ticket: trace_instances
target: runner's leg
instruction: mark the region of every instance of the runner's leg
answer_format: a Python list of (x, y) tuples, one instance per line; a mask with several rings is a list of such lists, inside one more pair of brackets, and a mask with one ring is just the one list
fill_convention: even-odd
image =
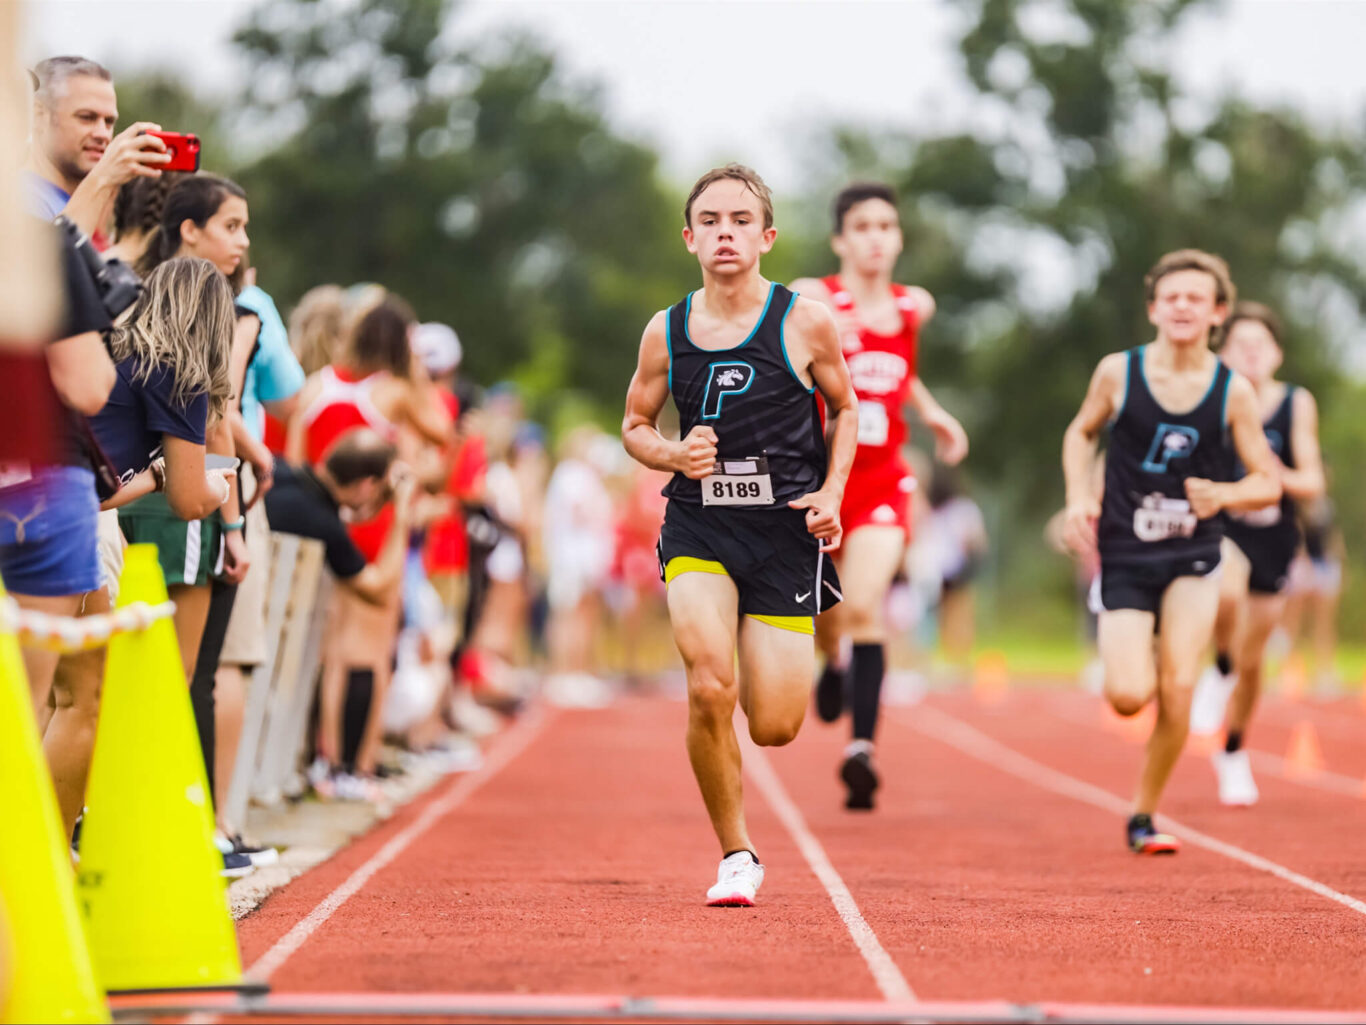
[(1161, 627), (1158, 638), (1157, 717), (1147, 747), (1144, 767), (1139, 782), (1135, 812), (1152, 814), (1171, 773), (1188, 735), (1190, 702), (1200, 663), (1212, 635), (1219, 596), (1218, 576), (1196, 577), (1178, 577), (1167, 588), (1162, 598)]
[(1229, 752), (1241, 748), (1244, 734), (1251, 720), (1262, 687), (1265, 649), (1268, 639), (1284, 615), (1285, 599), (1282, 595), (1252, 594), (1247, 600), (1243, 626), (1235, 656), (1237, 672), (1237, 685), (1229, 704), (1227, 722)]
[(1153, 613), (1136, 609), (1103, 610), (1098, 617), (1097, 647), (1105, 669), (1104, 693), (1114, 710), (1124, 716), (1135, 715), (1153, 698), (1157, 683), (1153, 652), (1153, 636), (1155, 617)]
[(810, 681), (814, 662), (814, 641), (812, 635), (783, 628), (745, 616), (739, 626), (739, 656), (740, 668), (739, 699), (747, 717), (751, 739), (760, 746), (782, 746), (794, 740), (803, 721), (810, 694)]
[(738, 591), (729, 576), (703, 572), (685, 572), (669, 582), (667, 598), (674, 638), (686, 668), (689, 710), (686, 744), (693, 769), (723, 854), (752, 849), (743, 813), (740, 751), (733, 725), (733, 714), (739, 693), (734, 665), (738, 614)]
[(884, 612), (886, 597), (905, 548), (905, 535), (900, 527), (868, 525), (858, 528), (844, 539), (840, 576), (843, 593), (843, 623), (853, 645), (852, 686), (853, 739), (872, 742), (876, 729), (886, 657), (886, 630)]

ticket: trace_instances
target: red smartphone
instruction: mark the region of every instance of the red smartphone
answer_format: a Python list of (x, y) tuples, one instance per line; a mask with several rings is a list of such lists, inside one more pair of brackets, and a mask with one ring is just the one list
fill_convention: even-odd
[(158, 131), (148, 131), (146, 134), (162, 139), (167, 148), (167, 152), (171, 159), (167, 164), (162, 165), (161, 170), (176, 171), (198, 172), (200, 164), (200, 141), (196, 135), (192, 134)]

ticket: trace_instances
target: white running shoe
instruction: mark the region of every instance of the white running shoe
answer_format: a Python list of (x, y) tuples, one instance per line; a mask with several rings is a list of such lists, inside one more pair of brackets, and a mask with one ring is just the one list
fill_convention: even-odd
[(1245, 749), (1234, 752), (1217, 751), (1212, 754), (1212, 761), (1218, 781), (1219, 798), (1222, 805), (1248, 807), (1256, 804), (1259, 798), (1259, 792), (1252, 775), (1249, 754)]
[(1190, 718), (1190, 733), (1200, 736), (1208, 736), (1217, 733), (1222, 728), (1226, 706), (1236, 683), (1235, 677), (1222, 675), (1215, 666), (1211, 665), (1201, 675), (1196, 685), (1192, 699)]
[(749, 851), (739, 851), (720, 861), (717, 883), (707, 891), (707, 905), (714, 907), (750, 907), (754, 905), (756, 893), (764, 878), (764, 867), (756, 861)]

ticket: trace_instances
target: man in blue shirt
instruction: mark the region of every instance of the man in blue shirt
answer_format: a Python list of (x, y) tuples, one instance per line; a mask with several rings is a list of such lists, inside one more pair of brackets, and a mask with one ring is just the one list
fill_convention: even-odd
[(65, 56), (44, 59), (34, 68), (33, 141), (26, 164), (27, 200), (32, 213), (48, 221), (63, 213), (94, 239), (106, 224), (120, 186), (138, 176), (158, 177), (169, 158), (164, 141), (144, 132), (161, 129), (154, 123), (138, 122), (114, 136), (118, 113), (112, 75), (98, 63), (81, 57)]

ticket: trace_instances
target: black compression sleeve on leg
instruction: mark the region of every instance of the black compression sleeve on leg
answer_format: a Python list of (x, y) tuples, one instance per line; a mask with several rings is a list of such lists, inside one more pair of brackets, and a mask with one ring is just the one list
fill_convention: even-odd
[(351, 669), (348, 675), (343, 716), (342, 765), (346, 772), (353, 772), (363, 737), (373, 698), (374, 682), (374, 671), (367, 669)]
[(868, 644), (854, 644), (851, 663), (852, 681), (852, 693), (851, 698), (853, 729), (853, 738), (872, 741), (877, 723), (881, 690), (885, 669), (885, 648), (882, 643)]
[(237, 591), (237, 585), (223, 583), (215, 580), (211, 584), (210, 603), (190, 686), (190, 697), (206, 770), (211, 802), (216, 802), (215, 784), (216, 740), (216, 704), (214, 690), (217, 669)]
[(1230, 731), (1226, 736), (1225, 753), (1234, 753), (1241, 749), (1243, 742), (1243, 735), (1241, 731)]

